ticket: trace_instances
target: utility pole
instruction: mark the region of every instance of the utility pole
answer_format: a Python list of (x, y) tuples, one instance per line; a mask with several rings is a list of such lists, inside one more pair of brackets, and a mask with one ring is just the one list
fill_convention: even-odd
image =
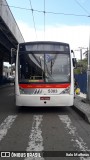
[(90, 35), (89, 37), (89, 44), (88, 57), (88, 62), (87, 75), (87, 100), (90, 101)]
[(82, 48), (80, 48), (80, 59), (82, 62)]
[(81, 47), (77, 47), (80, 48), (74, 51), (79, 51), (80, 53), (80, 60), (82, 60), (82, 49), (87, 49), (82, 47)]
[(13, 55), (15, 51), (16, 53), (16, 49), (15, 48), (11, 48), (11, 77), (13, 74), (13, 66), (12, 63), (13, 65), (12, 59), (13, 61)]

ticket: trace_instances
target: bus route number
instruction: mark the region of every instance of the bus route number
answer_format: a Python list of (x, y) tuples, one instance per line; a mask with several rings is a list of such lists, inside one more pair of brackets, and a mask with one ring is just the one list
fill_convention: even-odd
[(48, 89), (48, 93), (57, 93), (57, 89)]

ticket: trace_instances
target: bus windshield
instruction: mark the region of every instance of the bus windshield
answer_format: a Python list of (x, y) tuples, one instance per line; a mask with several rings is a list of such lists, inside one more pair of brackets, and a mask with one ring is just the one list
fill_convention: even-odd
[(25, 51), (23, 52), (19, 52), (19, 83), (57, 83), (70, 82), (70, 55), (65, 53), (57, 52), (53, 53), (55, 52), (29, 52)]

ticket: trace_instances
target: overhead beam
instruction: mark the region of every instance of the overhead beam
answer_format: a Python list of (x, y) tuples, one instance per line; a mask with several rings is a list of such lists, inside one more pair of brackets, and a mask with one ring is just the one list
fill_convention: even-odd
[(10, 30), (13, 36), (14, 38), (15, 36), (15, 40), (16, 39), (18, 43), (24, 42), (24, 39), (17, 24), (13, 15), (10, 9), (6, 0), (1, 0), (0, 3), (0, 16), (1, 18), (7, 26), (8, 28), (8, 30)]
[(5, 34), (2, 34), (4, 33), (0, 31), (0, 42), (9, 52), (11, 48), (15, 46), (12, 44), (11, 43), (8, 39), (7, 41)]

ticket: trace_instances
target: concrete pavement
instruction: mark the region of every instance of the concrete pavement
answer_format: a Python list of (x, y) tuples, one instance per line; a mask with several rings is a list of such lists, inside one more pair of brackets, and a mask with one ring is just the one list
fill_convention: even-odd
[(82, 116), (89, 124), (90, 122), (90, 104), (89, 100), (88, 102), (86, 98), (86, 94), (80, 93), (80, 95), (76, 95), (74, 101), (74, 107)]

